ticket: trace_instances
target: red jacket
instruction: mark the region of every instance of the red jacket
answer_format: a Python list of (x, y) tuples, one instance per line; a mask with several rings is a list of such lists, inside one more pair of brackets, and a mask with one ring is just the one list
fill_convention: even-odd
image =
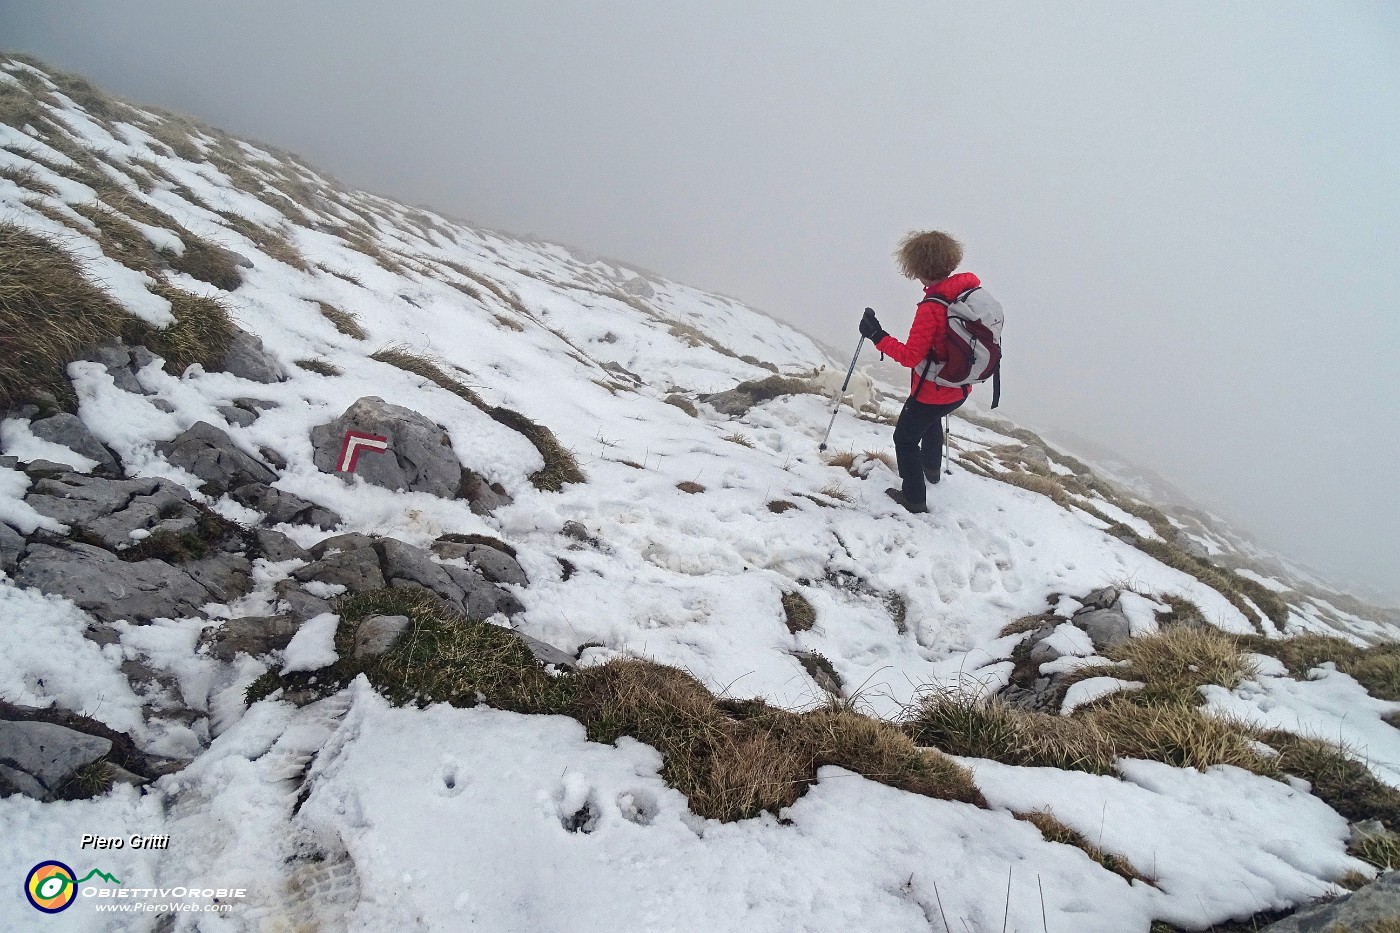
[[(935, 349), (935, 358), (940, 356), (946, 339), (947, 325), (947, 309), (937, 302), (925, 300), (918, 305), (907, 342), (903, 343), (888, 335), (877, 343), (877, 349), (905, 367), (911, 368), (911, 393), (918, 384), (923, 365), (931, 349)], [(951, 301), (964, 291), (981, 284), (976, 275), (964, 272), (956, 274), (927, 286), (925, 295)], [(929, 379), (924, 381), (915, 400), (927, 404), (947, 404), (965, 399), (969, 391), (965, 388), (941, 386)]]

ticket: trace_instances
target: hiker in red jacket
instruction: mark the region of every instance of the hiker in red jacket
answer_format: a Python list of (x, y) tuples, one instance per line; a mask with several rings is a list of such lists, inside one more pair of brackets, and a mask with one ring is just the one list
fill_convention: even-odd
[(926, 297), (918, 304), (907, 342), (902, 343), (883, 330), (873, 311), (868, 310), (860, 323), (860, 334), (874, 342), (878, 350), (911, 370), (911, 393), (895, 425), (894, 440), (898, 470), (903, 488), (890, 487), (885, 493), (912, 513), (928, 512), (925, 481), (935, 484), (940, 481), (943, 441), (942, 418), (961, 406), (970, 393), (970, 386), (954, 387), (938, 385), (932, 379), (920, 380), (920, 373), (927, 358), (941, 359), (947, 336), (947, 308), (933, 297), (948, 302), (981, 283), (976, 276), (968, 272), (953, 274), (962, 259), (962, 245), (946, 233), (932, 231), (911, 233), (900, 244), (895, 254), (903, 274), (922, 283)]

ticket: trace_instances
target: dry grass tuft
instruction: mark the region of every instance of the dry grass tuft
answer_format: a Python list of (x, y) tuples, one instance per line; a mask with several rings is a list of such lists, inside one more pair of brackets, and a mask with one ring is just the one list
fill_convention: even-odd
[(338, 367), (326, 360), (319, 358), (306, 358), (294, 360), (295, 365), (304, 370), (328, 377), (338, 376), (343, 373)]
[(847, 503), (851, 503), (853, 499), (852, 495), (842, 486), (838, 483), (830, 483), (819, 489), (819, 494), (828, 498)]
[(1144, 681), (1145, 687), (1131, 696), (1131, 702), (1141, 705), (1157, 705), (1170, 704), (1190, 708), (1201, 704), (1200, 686), (1213, 684), (1232, 689), (1245, 679), (1255, 675), (1255, 668), (1242, 651), (1236, 639), (1214, 628), (1195, 628), (1179, 626), (1168, 628), (1158, 633), (1131, 638), (1104, 653), (1113, 660), (1131, 662), (1131, 679)]
[(1061, 821), (1048, 808), (1024, 813), (1014, 813), (1016, 818), (1030, 823), (1035, 826), (1046, 840), (1053, 843), (1069, 845), (1079, 848), (1095, 862), (1129, 882), (1138, 881), (1152, 883), (1150, 879), (1143, 875), (1124, 857), (1104, 851)]
[(769, 511), (775, 514), (781, 514), (787, 511), (798, 508), (796, 504), (786, 500), (770, 500), (766, 506)]
[(690, 494), (698, 494), (706, 491), (706, 487), (696, 482), (690, 481), (683, 481), (676, 484), (676, 488), (681, 491)]
[(0, 166), (0, 177), (10, 181), (20, 187), (37, 194), (53, 197), (58, 197), (58, 190), (41, 178), (31, 166), (18, 167), (13, 165)]
[(318, 299), (315, 303), (324, 317), (342, 334), (358, 340), (365, 340), (368, 336), (356, 315), (338, 308)]
[(844, 451), (832, 455), (825, 458), (825, 463), (830, 466), (835, 466), (850, 471), (855, 463), (856, 455), (854, 451)]
[(816, 618), (815, 609), (807, 599), (800, 592), (792, 591), (782, 593), (781, 602), (787, 628), (792, 633), (809, 630), (813, 627)]
[(132, 319), (107, 293), (91, 281), (82, 265), (54, 238), (39, 235), (7, 223), (0, 223), (0, 409), (11, 407), (42, 393), (72, 403), (73, 393), (65, 372), (67, 365), (94, 345), (118, 340)]
[(1343, 639), (1315, 634), (1305, 634), (1282, 639), (1269, 639), (1258, 636), (1240, 638), (1239, 643), (1247, 650), (1277, 657), (1295, 678), (1305, 678), (1309, 671), (1326, 662), (1333, 662), (1337, 669), (1352, 676), (1370, 693), (1377, 698), (1393, 701), (1400, 700), (1400, 643), (1387, 643), (1367, 648), (1360, 648)]
[(736, 432), (724, 437), (725, 440), (739, 445), (751, 449), (755, 446), (752, 440), (744, 434)]
[(370, 355), (373, 360), (383, 362), (419, 376), (458, 396), (481, 410), (487, 410), (487, 406), (473, 390), (447, 373), (434, 359), (405, 345), (400, 344), (386, 347)]
[(191, 364), (198, 363), (211, 372), (221, 368), (234, 334), (235, 328), (226, 305), (218, 298), (197, 295), (173, 285), (160, 283), (151, 290), (170, 302), (175, 323), (158, 330), (138, 324), (128, 329), (128, 339), (138, 340), (164, 359), (166, 371), (176, 375), (183, 373)]
[(1048, 612), (1043, 614), (1025, 616), (1008, 623), (999, 631), (999, 638), (1011, 635), (1034, 631), (1043, 627), (1056, 625), (1066, 620)]

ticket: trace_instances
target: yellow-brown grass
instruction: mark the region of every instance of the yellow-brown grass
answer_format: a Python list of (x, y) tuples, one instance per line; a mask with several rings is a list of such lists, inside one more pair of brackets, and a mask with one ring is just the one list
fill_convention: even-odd
[(315, 302), (323, 316), (342, 334), (358, 340), (363, 340), (367, 338), (367, 334), (363, 328), (358, 317), (354, 314), (319, 300)]
[(1048, 842), (1069, 845), (1079, 848), (1094, 861), (1128, 881), (1140, 881), (1151, 883), (1150, 879), (1139, 872), (1126, 857), (1106, 852), (1064, 823), (1048, 808), (1013, 815), (1017, 818), (1030, 823), (1036, 827)]

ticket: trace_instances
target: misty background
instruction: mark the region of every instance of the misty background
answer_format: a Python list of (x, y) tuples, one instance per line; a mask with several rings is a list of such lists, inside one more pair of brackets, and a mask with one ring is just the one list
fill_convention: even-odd
[(803, 329), (848, 358), (866, 304), (902, 339), (921, 289), (898, 276), (889, 254), (907, 230), (940, 228), (966, 243), (965, 269), (978, 273), (1008, 310), (1003, 412), (1054, 438), (1082, 436), (1152, 469), (1282, 553), (1400, 602), (1400, 274), (1400, 6), (1390, 2), (958, 3), (542, 2), (48, 2), (0, 1), (0, 45), (87, 75), (118, 95), (188, 113), (230, 131), (291, 149), (349, 184), (448, 212), (487, 227), (563, 242), (739, 298)]

